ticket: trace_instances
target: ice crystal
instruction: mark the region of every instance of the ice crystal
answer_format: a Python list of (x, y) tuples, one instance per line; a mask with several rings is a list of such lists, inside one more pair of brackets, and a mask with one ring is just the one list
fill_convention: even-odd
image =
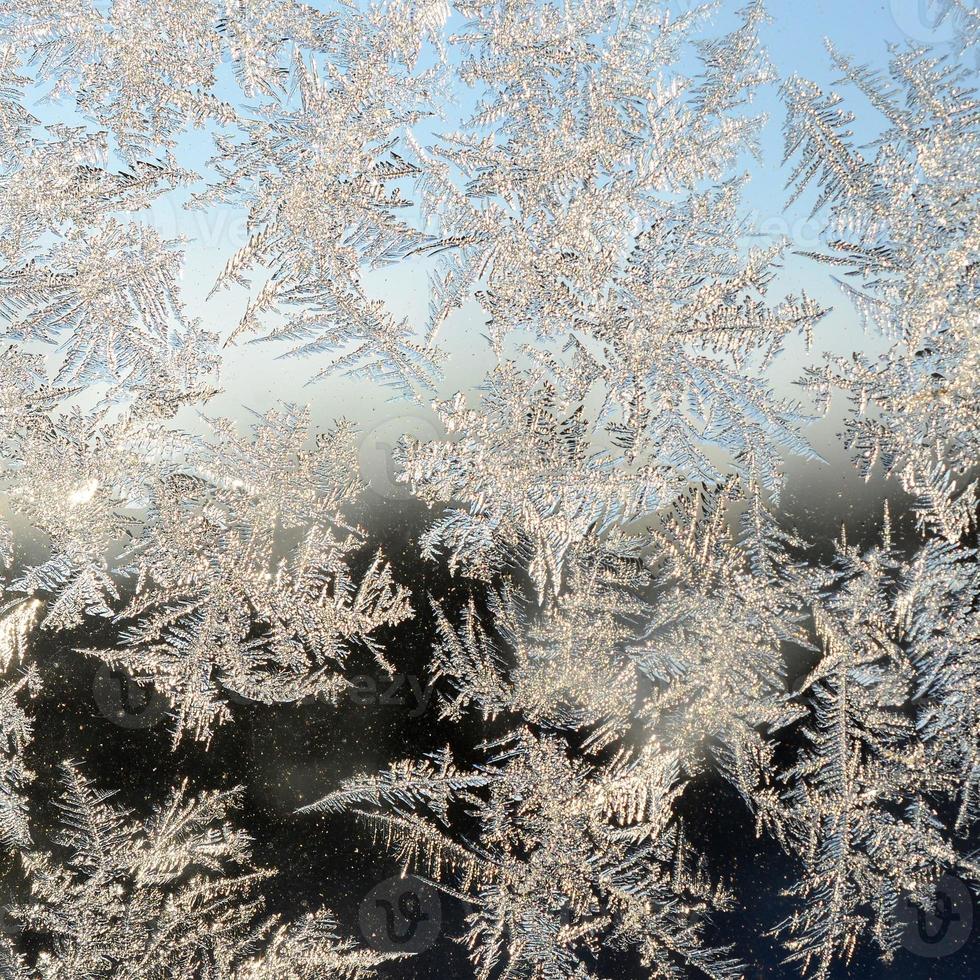
[(223, 691), (268, 704), (335, 695), (345, 684), (336, 670), (354, 644), (365, 646), (386, 667), (383, 650), (372, 638), (379, 627), (397, 623), (411, 615), (409, 597), (379, 553), (358, 580), (350, 572), (346, 557), (363, 542), (363, 533), (346, 522), (341, 508), (358, 488), (354, 437), (348, 425), (318, 435), (309, 448), (308, 413), (289, 409), (260, 418), (251, 441), (240, 439), (228, 422), (215, 423), (216, 444), (189, 457), (189, 468), (160, 481), (144, 535), (135, 536), (125, 556), (136, 581), (136, 594), (116, 618), (130, 622), (115, 648), (85, 651), (128, 670), (134, 677), (153, 681), (173, 704), (176, 739), (185, 730), (203, 739), (231, 715)]
[[(711, 948), (702, 939), (703, 918), (715, 908), (724, 908), (730, 900), (691, 860), (674, 807), (680, 792), (676, 756), (666, 752), (643, 765), (623, 756), (604, 766), (573, 760), (560, 739), (536, 736), (524, 728), (488, 748), (490, 756), (473, 777), (465, 778), (444, 759), (413, 768), (403, 765), (375, 781), (349, 783), (317, 805), (323, 809), (360, 804), (390, 804), (392, 811), (358, 810), (408, 865), (418, 865), (449, 893), (466, 897), (474, 909), (467, 918), (466, 944), (472, 949), (476, 976), (596, 976), (591, 965), (605, 943), (612, 948), (635, 948), (649, 969), (669, 977), (686, 965), (718, 979), (740, 976), (739, 966), (724, 949)], [(447, 800), (467, 804), (480, 823), (479, 838), (464, 844), (426, 819), (428, 811), (445, 823)]]
[(859, 89), (888, 123), (873, 145), (874, 155), (866, 159), (847, 126), (854, 120), (837, 91), (825, 96), (814, 83), (796, 77), (787, 82), (786, 154), (798, 158), (791, 180), (799, 194), (816, 180), (821, 190), (813, 211), (826, 214), (828, 249), (814, 256), (837, 267), (851, 280), (840, 285), (863, 319), (891, 342), (877, 363), (863, 357), (836, 360), (812, 380), (815, 385), (846, 390), (854, 405), (848, 424), (848, 443), (863, 474), (879, 463), (885, 471), (928, 468), (937, 453), (957, 471), (973, 465), (978, 456), (978, 346), (975, 313), (977, 286), (975, 258), (978, 132), (976, 124), (978, 102), (970, 70), (949, 56), (925, 49), (896, 52), (886, 74), (870, 70), (832, 48), (831, 54), (845, 81)]
[[(97, 668), (154, 692), (169, 718), (172, 767), (209, 759), (256, 719), (317, 709), (326, 733), (347, 732), (344, 700), (363, 665), (395, 679), (417, 653), (440, 739), (339, 779), (329, 751), (314, 774), (323, 798), (302, 808), (329, 834), (353, 811), (399, 861), (467, 910), (462, 944), (480, 980), (744, 975), (752, 943), (729, 940), (732, 912), (751, 902), (726, 836), (689, 832), (707, 788), (753, 847), (783, 861), (785, 918), (761, 925), (791, 970), (830, 978), (866, 945), (890, 963), (903, 945), (902, 902), (927, 907), (944, 874), (980, 887), (976, 840), (980, 803), (980, 576), (976, 555), (980, 358), (976, 317), (980, 111), (973, 67), (980, 20), (965, 0), (943, 0), (935, 42), (892, 46), (882, 67), (828, 44), (829, 83), (779, 74), (765, 47), (770, 15), (760, 1), (674, 5), (627, 0), (317, 0), (0, 0), (0, 843), (4, 854), (0, 973), (16, 978), (161, 977), (251, 980), (399, 975), (401, 956), (358, 947), (326, 910), (263, 915), (267, 873), (252, 861), (246, 794), (202, 771), (150, 796), (142, 813), (115, 804), (71, 762), (61, 769), (60, 835), (51, 836), (52, 750), (103, 724), (67, 690)], [(404, 492), (382, 513), (361, 468), (372, 406), (349, 405), (354, 422), (322, 417), (345, 374), (369, 403), (386, 387), (406, 414), (429, 402), (441, 436), (400, 440), (388, 461)], [(769, 191), (774, 216), (809, 209), (820, 243), (793, 232), (760, 241), (744, 162), (767, 151), (759, 93), (782, 97), (786, 192)], [(877, 540), (827, 493), (836, 539), (788, 492), (848, 455), (876, 499)], [(291, 404), (283, 359), (303, 359), (311, 405)], [(420, 315), (404, 289), (428, 277), (429, 312)], [(842, 420), (840, 446), (816, 422), (825, 412)], [(236, 401), (243, 385), (254, 408), (250, 430)], [(833, 294), (836, 322), (867, 331), (824, 331)], [(276, 800), (283, 814), (312, 796)], [(340, 835), (324, 851), (351, 854)]]
[(228, 821), (240, 791), (209, 791), (192, 797), (182, 785), (144, 822), (109, 801), (112, 794), (96, 789), (71, 762), (63, 766), (64, 791), (58, 805), (62, 830), (54, 842), (55, 850), (24, 851), (23, 862), (31, 883), (31, 901), (12, 907), (11, 916), (44, 945), (33, 965), (17, 953), (8, 937), (0, 941), (0, 969), (13, 978), (110, 977), (225, 977), (248, 980), (270, 977), (310, 978), (326, 974), (360, 980), (375, 976), (374, 967), (389, 957), (361, 949), (336, 935), (333, 916), (323, 911), (289, 924), (259, 917), (262, 901), (257, 889), (267, 874), (252, 865), (249, 838)]

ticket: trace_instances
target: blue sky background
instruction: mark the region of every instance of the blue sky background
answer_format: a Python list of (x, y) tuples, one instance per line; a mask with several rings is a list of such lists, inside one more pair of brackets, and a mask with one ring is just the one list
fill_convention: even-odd
[[(375, 873), (370, 840), (328, 840), (291, 819), (294, 784), (323, 787), (323, 758), (340, 774), (368, 771), (405, 754), (404, 745), (433, 722), (362, 707), (333, 714), (315, 715), (284, 711), (248, 717), (247, 744), (232, 744), (229, 733), (195, 763), (220, 779), (243, 766), (264, 809), (252, 830), (272, 865), (283, 869), (289, 901), (312, 896), (318, 904), (332, 888), (353, 901), (353, 909), (340, 908), (342, 922), (354, 928), (360, 882)], [(391, 392), (360, 380), (332, 377), (306, 388), (302, 383), (322, 365), (306, 360), (272, 362), (276, 348), (258, 343), (225, 349), (222, 379), (224, 391), (206, 406), (207, 414), (247, 418), (244, 407), (264, 412), (281, 400), (312, 403), (317, 423), (345, 416), (362, 425), (362, 473), (392, 498), (388, 448), (403, 432), (425, 440), (441, 434), (426, 408), (390, 402)], [(768, 0), (772, 20), (762, 35), (781, 78), (797, 72), (826, 87), (836, 78), (823, 39), (863, 62), (883, 67), (889, 46), (938, 38), (932, 27), (940, 4), (925, 0)], [(89, 698), (90, 675), (65, 669), (65, 688), (54, 687), (41, 741), (54, 759), (64, 757), (65, 747), (101, 759), (106, 787), (125, 781), (132, 799), (150, 799), (186, 757), (169, 753), (169, 736), (162, 728), (150, 734), (159, 744), (135, 741), (122, 729), (108, 735)], [(846, 521), (851, 541), (863, 521), (872, 536), (880, 526), (882, 496), (894, 490), (862, 482), (837, 443), (842, 404), (807, 433), (828, 463), (791, 463), (784, 503), (792, 518), (823, 543)], [(243, 289), (228, 290), (204, 299), (230, 255), (247, 240), (245, 214), (233, 208), (187, 213), (174, 193), (141, 217), (167, 235), (188, 235), (183, 290), (189, 313), (225, 337), (239, 320), (249, 294)], [(746, 844), (754, 829), (739, 805), (722, 796), (690, 823), (706, 822), (734, 865), (724, 869), (765, 887), (739, 889), (746, 899), (733, 923), (742, 953), (751, 947), (760, 964), (749, 980), (791, 975), (775, 965), (782, 953), (764, 931), (776, 918), (766, 903), (789, 881), (785, 866)], [(788, 210), (782, 134), (783, 110), (775, 84), (761, 93), (756, 106), (770, 116), (762, 135), (761, 160), (745, 160), (751, 178), (745, 190), (745, 212), (762, 233), (789, 235), (800, 248), (816, 247), (819, 224), (807, 222), (813, 191)], [(834, 310), (818, 327), (814, 352), (806, 353), (800, 340), (791, 340), (770, 374), (773, 385), (783, 393), (796, 394), (792, 381), (824, 351), (873, 350), (881, 342), (865, 335), (825, 267), (792, 255), (771, 290), (772, 299), (803, 289)], [(472, 302), (452, 317), (439, 338), (449, 357), (440, 395), (477, 385), (493, 362), (484, 339), (482, 311)], [(833, 978), (886, 976), (962, 980), (979, 974), (974, 950), (968, 947), (955, 959), (900, 961), (886, 974), (865, 950), (835, 970)], [(422, 329), (428, 310), (427, 262), (419, 260), (371, 276), (371, 290)], [(193, 130), (183, 137), (177, 158), (189, 167), (202, 168), (213, 148), (208, 134)], [(859, 93), (850, 91), (849, 103), (859, 115), (855, 127), (861, 139), (873, 139), (881, 120)], [(61, 102), (33, 106), (42, 121), (82, 124)], [(734, 22), (735, 0), (706, 31), (719, 34)], [(405, 561), (418, 580), (417, 595), (442, 587)], [(406, 656), (429, 657), (429, 638), (422, 636)], [(455, 976), (439, 961), (426, 980), (450, 980)], [(398, 508), (392, 506), (387, 528), (395, 526)], [(415, 536), (407, 552), (416, 560)]]
[[(761, 34), (780, 79), (798, 73), (827, 88), (837, 79), (825, 46), (825, 39), (859, 61), (883, 68), (891, 45), (948, 40), (949, 24), (935, 28), (944, 0), (768, 0), (769, 22)], [(422, 439), (439, 433), (426, 408), (391, 404), (391, 392), (360, 380), (332, 376), (309, 387), (303, 384), (323, 365), (306, 360), (279, 361), (270, 371), (270, 361), (278, 351), (267, 344), (246, 344), (224, 350), (223, 392), (207, 405), (207, 414), (244, 417), (243, 407), (263, 412), (281, 400), (312, 403), (318, 423), (340, 416), (351, 418), (367, 429), (381, 425), (387, 442), (396, 440), (399, 427)], [(248, 299), (248, 291), (236, 287), (205, 298), (229, 257), (248, 240), (244, 211), (228, 206), (202, 211), (185, 211), (180, 204), (199, 186), (167, 195), (140, 217), (168, 236), (187, 235), (183, 289), (188, 311), (224, 338), (236, 325)], [(762, 235), (788, 236), (799, 249), (819, 248), (820, 222), (808, 216), (816, 193), (813, 189), (788, 209), (785, 184), (790, 168), (782, 164), (784, 112), (776, 83), (760, 92), (755, 108), (769, 116), (761, 137), (761, 158), (743, 160), (750, 179), (744, 190), (744, 213)], [(875, 351), (881, 339), (865, 335), (826, 267), (802, 257), (789, 255), (769, 294), (772, 299), (804, 290), (833, 311), (818, 327), (813, 352), (806, 352), (801, 338), (791, 338), (771, 371), (771, 383), (780, 393), (800, 397), (794, 383), (805, 365), (817, 361), (824, 350), (848, 355), (853, 350)], [(483, 314), (474, 302), (451, 316), (438, 340), (448, 356), (440, 397), (477, 386), (494, 361), (483, 336)], [(385, 300), (393, 315), (407, 317), (423, 336), (429, 301), (427, 274), (432, 262), (418, 259), (367, 276), (368, 291)], [(177, 161), (206, 175), (214, 145), (208, 131), (189, 130), (177, 149)], [(856, 111), (855, 133), (862, 142), (873, 139), (882, 120), (858, 91), (850, 90), (847, 103)], [(829, 459), (835, 456), (842, 405), (836, 405), (830, 417), (815, 425), (810, 435), (817, 449)], [(43, 122), (82, 123), (65, 101), (45, 102), (39, 89), (33, 109)], [(804, 482), (853, 478), (840, 455), (829, 470), (792, 464), (791, 469)], [(740, 3), (723, 2), (703, 33), (714, 37), (735, 26)], [(240, 100), (227, 64), (217, 96)], [(689, 49), (676, 70), (694, 73), (698, 67)], [(692, 0), (675, 0), (665, 5), (681, 14), (695, 4)], [(473, 96), (460, 91), (461, 116)], [(847, 492), (861, 495), (859, 485)]]

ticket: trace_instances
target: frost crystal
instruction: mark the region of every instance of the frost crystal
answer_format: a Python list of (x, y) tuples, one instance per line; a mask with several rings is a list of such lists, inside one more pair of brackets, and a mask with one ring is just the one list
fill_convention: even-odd
[[(813, 78), (780, 74), (769, 52), (789, 14), (775, 2), (677, 4), (627, 0), (0, 0), (0, 975), (35, 980), (111, 977), (248, 980), (421, 976), (392, 937), (395, 914), (440, 933), (442, 918), (376, 896), (393, 859), (456, 909), (428, 962), (439, 977), (454, 938), (478, 980), (586, 980), (800, 974), (830, 979), (868, 949), (902, 974), (908, 907), (927, 909), (947, 876), (980, 889), (980, 650), (976, 464), (980, 451), (980, 108), (976, 86), (980, 17), (966, 0), (938, 2), (935, 37), (853, 54), (831, 43)], [(97, 717), (83, 694), (93, 672), (155, 699), (170, 739)], [(349, 711), (365, 671), (424, 691), (412, 731)], [(346, 939), (354, 882), (369, 863), (368, 912), (387, 914), (388, 935)], [(402, 422), (426, 417), (431, 436), (368, 444), (384, 397)], [(301, 731), (305, 771), (281, 745), (263, 754), (266, 732)], [(363, 472), (366, 450), (384, 450), (393, 501)], [(287, 860), (270, 807), (284, 827), (319, 821)], [(746, 855), (775, 867), (761, 897), (744, 870)], [(336, 919), (303, 889), (342, 886)], [(759, 229), (760, 180), (783, 235)], [(783, 126), (782, 195), (770, 144)], [(327, 885), (317, 851), (344, 870)]]

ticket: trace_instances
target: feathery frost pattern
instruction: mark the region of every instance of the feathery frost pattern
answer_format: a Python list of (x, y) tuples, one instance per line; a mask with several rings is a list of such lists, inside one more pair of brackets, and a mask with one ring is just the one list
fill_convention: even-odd
[[(345, 885), (361, 860), (419, 879), (454, 907), (458, 924), (418, 958), (444, 976), (443, 956), (478, 980), (585, 980), (843, 976), (859, 958), (902, 976), (907, 908), (929, 909), (944, 875), (980, 890), (980, 602), (976, 466), (980, 451), (980, 96), (980, 15), (967, 0), (942, 0), (933, 40), (891, 46), (872, 64), (827, 41), (828, 83), (780, 73), (766, 46), (781, 5), (587, 0), (0, 0), (0, 938), (0, 975), (18, 980), (300, 980), (416, 977), (413, 955), (352, 938), (349, 895), (302, 905), (283, 893), (319, 872), (270, 860), (269, 819), (247, 771), (216, 776), (210, 760), (288, 715), (371, 744), (374, 731), (345, 715), (365, 676), (400, 679), (418, 651), (438, 741), (369, 745), (373, 768), (318, 759), (309, 794), (277, 789), (280, 821), (317, 821), (307, 844), (343, 854)], [(133, 805), (111, 765), (68, 744), (71, 681), (94, 672), (139, 689), (161, 708), (167, 735), (125, 731), (153, 788)], [(799, 529), (788, 488), (832, 465), (876, 494), (872, 536), (840, 506), (827, 527)], [(364, 471), (376, 407), (385, 401), (442, 433), (385, 442), (398, 531), (379, 518), (378, 482)], [(808, 210), (818, 241), (761, 234), (751, 213), (753, 156), (786, 181), (769, 203), (776, 216)], [(743, 881), (746, 853), (786, 870), (764, 900)], [(744, 839), (713, 832), (708, 797)], [(768, 131), (782, 124), (784, 159), (768, 160)], [(80, 732), (108, 724), (85, 703)]]

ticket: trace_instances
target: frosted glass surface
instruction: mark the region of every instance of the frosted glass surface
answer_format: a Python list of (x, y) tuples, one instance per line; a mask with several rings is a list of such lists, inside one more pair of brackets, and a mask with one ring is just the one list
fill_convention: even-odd
[(980, 10), (974, 0), (717, 0), (316, 0), (0, 0), (0, 977), (16, 980), (684, 980), (688, 978), (978, 978), (975, 895), (980, 883), (980, 650), (976, 467), (980, 445)]

